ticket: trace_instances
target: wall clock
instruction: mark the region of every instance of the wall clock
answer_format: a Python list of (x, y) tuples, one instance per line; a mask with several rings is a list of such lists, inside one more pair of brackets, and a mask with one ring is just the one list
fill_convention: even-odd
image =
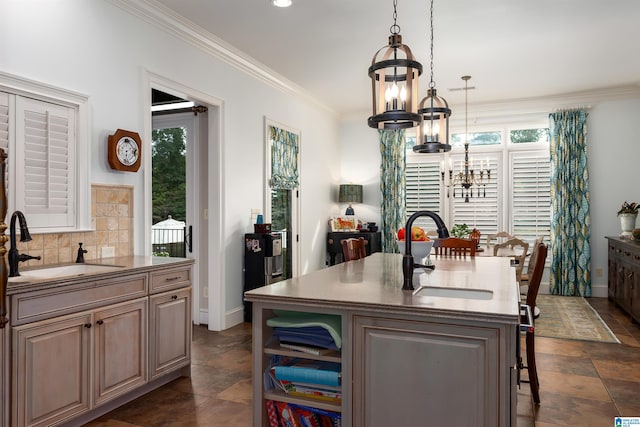
[(142, 148), (141, 139), (138, 133), (120, 129), (118, 129), (113, 135), (109, 135), (108, 140), (108, 163), (113, 170), (136, 172), (139, 168), (141, 163), (141, 150)]

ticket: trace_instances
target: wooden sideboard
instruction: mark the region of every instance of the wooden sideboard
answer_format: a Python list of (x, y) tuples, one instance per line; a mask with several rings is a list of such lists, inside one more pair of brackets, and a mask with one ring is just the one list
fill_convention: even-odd
[(630, 315), (636, 322), (640, 322), (640, 242), (634, 240), (622, 239), (618, 237), (607, 237), (608, 241), (608, 298), (613, 301)]
[(327, 251), (329, 255), (329, 265), (336, 265), (336, 255), (338, 255), (338, 263), (342, 262), (342, 251), (341, 240), (346, 239), (364, 237), (367, 256), (381, 251), (381, 232), (327, 232)]

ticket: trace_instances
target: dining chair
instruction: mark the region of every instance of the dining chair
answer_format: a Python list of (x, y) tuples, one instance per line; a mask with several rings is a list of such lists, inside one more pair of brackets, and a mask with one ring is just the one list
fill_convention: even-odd
[[(532, 320), (534, 327), (526, 328), (525, 335), (526, 359), (526, 365), (523, 364), (521, 354), (517, 355), (517, 362), (519, 370), (527, 369), (528, 375), (528, 380), (522, 380), (522, 382), (529, 382), (533, 399), (536, 404), (540, 404), (539, 387), (535, 357), (535, 316)], [(525, 303), (529, 306), (532, 313), (535, 311), (537, 297), (544, 269), (547, 256), (548, 248), (544, 243), (539, 243), (534, 249), (536, 256), (535, 261), (534, 259)]]
[(366, 240), (362, 237), (356, 238), (342, 239), (341, 243), (343, 251), (343, 259), (345, 262), (360, 259), (366, 257), (366, 247), (365, 249)]
[(433, 247), (436, 255), (463, 256), (469, 255), (470, 256), (475, 257), (476, 253), (476, 244), (475, 240), (450, 237), (449, 238), (439, 239), (435, 239)]
[[(512, 255), (513, 259), (517, 261), (516, 268), (516, 279), (520, 284), (520, 280), (526, 259), (528, 255), (529, 243), (520, 239), (516, 238), (512, 238), (501, 243), (498, 243), (493, 246), (493, 255), (499, 257), (501, 250), (509, 250), (515, 253), (517, 255)], [(518, 253), (516, 248), (521, 248), (521, 252)]]
[(524, 272), (524, 265), (520, 272), (519, 283), (521, 287), (529, 285), (529, 278), (532, 272), (535, 262), (537, 255), (537, 249), (539, 248), (539, 244), (543, 242), (545, 236), (539, 236), (535, 240), (530, 258), (527, 267), (526, 272)]
[(496, 241), (496, 243), (499, 243), (505, 240), (508, 240), (515, 237), (507, 232), (503, 231), (501, 231), (494, 234), (487, 235), (486, 244), (486, 248), (490, 248), (492, 244), (492, 241)]
[(481, 237), (481, 233), (477, 228), (473, 228), (471, 232), (469, 237), (470, 239), (475, 241), (476, 245), (476, 248), (479, 248), (480, 241)]

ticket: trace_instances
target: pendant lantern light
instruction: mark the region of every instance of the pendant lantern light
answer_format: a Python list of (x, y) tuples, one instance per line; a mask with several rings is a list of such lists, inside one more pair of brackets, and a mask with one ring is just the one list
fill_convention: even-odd
[(432, 153), (447, 152), (451, 150), (451, 146), (449, 143), (449, 119), (451, 112), (445, 99), (437, 95), (433, 73), (434, 66), (433, 61), (433, 0), (431, 0), (430, 13), (430, 81), (427, 96), (420, 101), (418, 109), (418, 113), (421, 117), (421, 121), (420, 125), (417, 129), (416, 144), (413, 148), (413, 152), (424, 153)]
[(418, 126), (420, 122), (420, 116), (417, 112), (418, 88), (418, 78), (422, 71), (422, 65), (416, 61), (409, 47), (401, 42), (400, 27), (396, 24), (397, 14), (397, 0), (394, 0), (393, 24), (390, 28), (389, 44), (377, 51), (368, 70), (368, 74), (372, 82), (373, 115), (368, 118), (369, 127), (380, 129), (404, 129)]

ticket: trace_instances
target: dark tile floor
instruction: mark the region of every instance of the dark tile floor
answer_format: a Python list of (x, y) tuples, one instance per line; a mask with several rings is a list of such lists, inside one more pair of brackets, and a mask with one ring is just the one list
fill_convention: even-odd
[[(622, 343), (615, 344), (536, 337), (536, 356), (540, 385), (541, 404), (537, 406), (532, 403), (528, 384), (523, 384), (518, 393), (518, 427), (585, 426), (612, 426), (614, 416), (640, 416), (640, 327), (605, 298), (590, 298), (590, 302)], [(229, 426), (238, 427), (251, 425), (251, 329), (249, 324), (243, 324), (221, 332), (210, 332), (203, 326), (194, 327), (192, 377), (178, 379), (126, 405), (107, 414), (87, 425), (92, 427), (177, 426)]]

